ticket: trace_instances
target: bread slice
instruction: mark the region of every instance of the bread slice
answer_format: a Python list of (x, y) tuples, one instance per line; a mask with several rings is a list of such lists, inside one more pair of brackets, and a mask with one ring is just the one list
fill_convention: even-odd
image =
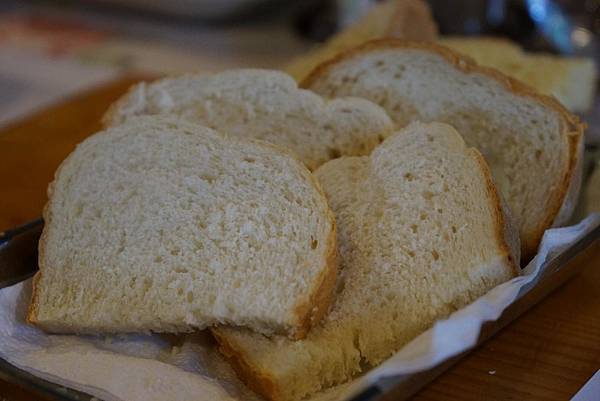
[(492, 67), (533, 87), (541, 93), (554, 96), (566, 107), (571, 111), (583, 113), (587, 112), (592, 108), (596, 89), (597, 73), (593, 59), (589, 58), (556, 56), (551, 54), (533, 53), (526, 53), (515, 43), (505, 39), (489, 37), (442, 37), (439, 42), (445, 46), (472, 57), (478, 63), (484, 66)]
[(347, 50), (370, 40), (389, 37), (423, 41), (435, 41), (437, 34), (437, 27), (432, 17), (431, 12), (426, 2), (422, 0), (384, 0), (373, 6), (365, 16), (355, 23), (335, 35), (325, 43), (311, 51), (298, 57), (284, 67), (284, 70), (300, 82), (319, 64), (335, 56), (340, 52)]
[(494, 70), (478, 66), (471, 60), (441, 46), (390, 39), (370, 42), (321, 65), (304, 81), (303, 86), (326, 96), (361, 96), (381, 105), (400, 128), (414, 120), (446, 122), (456, 127), (469, 145), (480, 149), (489, 164), (497, 184), (514, 215), (520, 228), (523, 259), (527, 261), (534, 255), (545, 228), (564, 223), (572, 212), (580, 178), (578, 164), (581, 157), (583, 125), (554, 99), (540, 95), (524, 85)]
[(312, 170), (330, 159), (344, 155), (367, 155), (393, 128), (390, 119), (380, 107), (362, 99), (340, 99), (328, 101), (309, 91), (298, 89), (296, 82), (284, 73), (266, 70), (233, 70), (209, 76), (191, 75), (165, 79), (148, 84), (143, 83), (134, 87), (110, 109), (105, 118), (105, 125), (117, 124), (132, 116), (161, 114), (176, 115), (208, 126), (233, 136), (260, 139), (291, 150)]
[(337, 294), (330, 313), (300, 341), (293, 342), (280, 337), (270, 339), (246, 330), (223, 327), (213, 329), (221, 350), (231, 361), (241, 377), (250, 387), (270, 400), (285, 401), (297, 400), (334, 384), (345, 382), (368, 367), (378, 364), (439, 319), (469, 303), (492, 288), (516, 275), (519, 248), (516, 230), (508, 223), (486, 164), (477, 150), (467, 147), (458, 133), (449, 125), (438, 123), (425, 124), (415, 123), (386, 140), (368, 157), (345, 157), (326, 163), (316, 172), (336, 216), (341, 273), (337, 285)]
[(222, 323), (249, 327), (263, 333), (283, 333), (299, 339), (318, 321), (329, 306), (337, 269), (334, 219), (318, 183), (303, 165), (289, 155), (267, 144), (227, 137), (205, 127), (172, 118), (146, 116), (136, 118), (88, 138), (63, 162), (49, 188), (49, 201), (44, 211), (45, 226), (40, 243), (39, 270), (34, 279), (34, 292), (28, 318), (30, 322), (50, 332), (70, 333), (129, 332), (183, 332)]

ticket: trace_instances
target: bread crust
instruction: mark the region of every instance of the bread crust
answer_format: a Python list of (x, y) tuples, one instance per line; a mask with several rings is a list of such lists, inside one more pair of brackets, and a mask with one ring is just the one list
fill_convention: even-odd
[(305, 178), (309, 179), (318, 192), (323, 201), (327, 206), (327, 219), (331, 229), (327, 238), (327, 243), (325, 255), (325, 268), (322, 272), (315, 280), (312, 287), (313, 291), (307, 296), (307, 301), (297, 304), (294, 308), (294, 312), (297, 324), (288, 337), (293, 340), (299, 340), (305, 338), (312, 327), (319, 323), (326, 313), (331, 305), (338, 271), (337, 255), (337, 233), (335, 217), (328, 205), (326, 196), (319, 182), (314, 175), (302, 161), (292, 152), (277, 145), (257, 139), (250, 139), (249, 141), (285, 154), (296, 161), (302, 167)]
[(26, 318), (27, 322), (29, 323), (43, 328), (38, 319), (39, 307), (39, 301), (40, 281), (42, 277), (45, 266), (46, 243), (49, 229), (52, 219), (52, 214), (50, 204), (54, 188), (56, 178), (67, 161), (70, 157), (69, 155), (59, 166), (55, 173), (54, 180), (48, 185), (47, 194), (48, 200), (43, 209), (42, 215), (44, 222), (44, 227), (38, 243), (38, 270), (35, 274), (32, 281), (32, 292), (31, 299)]
[(574, 151), (577, 154), (574, 169), (573, 177), (568, 188), (565, 199), (559, 211), (552, 224), (553, 227), (558, 227), (568, 222), (577, 203), (583, 178), (583, 167), (584, 143), (583, 136), (579, 137), (570, 137)]
[[(28, 313), (26, 317), (26, 321), (31, 324), (36, 326), (39, 324), (37, 319), (38, 311), (38, 301), (39, 281), (43, 272), (39, 261), (38, 263), (40, 266), (38, 271), (34, 276), (32, 282), (32, 292), (30, 304), (28, 309)], [(41, 235), (38, 247), (39, 258), (41, 258), (41, 251), (43, 247), (42, 245), (42, 241), (44, 234)]]
[[(307, 302), (299, 304), (295, 307), (295, 314), (301, 323), (292, 335), (292, 339), (298, 340), (305, 338), (312, 327), (319, 323), (331, 306), (337, 277), (338, 270), (337, 257), (338, 257), (336, 235), (337, 237), (335, 219), (333, 213), (329, 210), (328, 216), (332, 229), (327, 239), (326, 254), (325, 262), (326, 268), (319, 277), (315, 280), (314, 291), (308, 298)], [(315, 182), (318, 185), (319, 191), (322, 191), (319, 184)]]
[[(31, 300), (29, 304), (29, 308), (26, 319), (28, 323), (41, 327), (38, 320), (39, 306), (39, 300), (40, 282), (44, 270), (46, 266), (45, 260), (46, 254), (46, 239), (48, 236), (48, 228), (47, 228), (52, 220), (52, 214), (50, 211), (50, 199), (46, 204), (42, 213), (44, 220), (44, 228), (38, 242), (38, 270), (33, 277), (31, 293)], [(52, 196), (52, 192), (54, 187), (54, 180), (48, 186), (48, 199)], [(58, 174), (59, 168), (56, 174)]]
[(527, 237), (521, 238), (522, 262), (527, 263), (534, 255), (545, 230), (552, 226), (568, 197), (568, 193), (575, 176), (579, 158), (578, 148), (586, 125), (580, 121), (578, 117), (572, 114), (553, 97), (539, 94), (531, 87), (492, 68), (480, 66), (472, 59), (443, 46), (428, 42), (419, 42), (390, 38), (370, 41), (349, 51), (343, 52), (316, 67), (301, 83), (301, 87), (310, 89), (313, 83), (338, 63), (356, 57), (374, 50), (397, 49), (419, 50), (431, 52), (440, 56), (460, 71), (469, 74), (476, 73), (490, 77), (510, 92), (516, 95), (529, 98), (553, 110), (560, 115), (561, 135), (565, 144), (567, 154), (560, 172), (558, 172), (557, 186), (552, 193), (548, 208), (545, 215)]
[(504, 252), (506, 256), (506, 263), (510, 265), (513, 271), (513, 276), (520, 275), (520, 246), (518, 229), (510, 216), (510, 212), (505, 205), (495, 184), (489, 167), (482, 154), (476, 148), (469, 148), (470, 152), (473, 158), (479, 165), (485, 181), (486, 190), (494, 211), (494, 218), (497, 223), (495, 233), (499, 246)]
[(272, 376), (256, 367), (252, 366), (250, 362), (245, 358), (245, 354), (234, 344), (228, 341), (228, 336), (222, 336), (218, 327), (216, 328), (211, 328), (211, 332), (219, 345), (219, 350), (233, 368), (237, 375), (243, 382), (248, 387), (253, 391), (271, 401), (277, 401), (281, 399), (280, 391), (276, 385), (276, 381)]

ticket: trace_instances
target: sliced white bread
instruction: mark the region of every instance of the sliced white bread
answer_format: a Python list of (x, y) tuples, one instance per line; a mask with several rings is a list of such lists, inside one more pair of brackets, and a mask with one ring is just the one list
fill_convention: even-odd
[(528, 261), (535, 253), (543, 233), (547, 228), (564, 223), (572, 212), (580, 181), (579, 162), (581, 158), (583, 126), (578, 119), (552, 98), (540, 95), (524, 85), (494, 70), (478, 66), (471, 60), (439, 45), (388, 39), (370, 42), (321, 65), (303, 82), (303, 86), (326, 96), (361, 96), (382, 106), (399, 127), (416, 120), (446, 122), (456, 127), (469, 145), (479, 149), (489, 164), (497, 184), (514, 215), (520, 230), (523, 260)]
[(439, 319), (462, 307), (518, 273), (519, 248), (517, 230), (508, 222), (486, 164), (479, 152), (466, 146), (459, 134), (449, 125), (438, 123), (425, 124), (416, 123), (389, 137), (368, 157), (343, 157), (327, 163), (316, 171), (336, 217), (341, 272), (337, 284), (337, 294), (331, 310), (319, 325), (315, 326), (304, 340), (293, 342), (282, 337), (268, 338), (246, 330), (224, 327), (213, 328), (221, 350), (229, 359), (241, 378), (253, 389), (270, 400), (295, 401), (330, 386), (347, 381), (367, 368), (378, 364)]
[(335, 56), (340, 52), (347, 50), (370, 40), (391, 37), (422, 41), (435, 41), (437, 34), (437, 28), (426, 1), (422, 0), (385, 0), (376, 4), (358, 21), (335, 35), (326, 42), (309, 52), (298, 57), (284, 67), (284, 70), (300, 82), (319, 64)]
[(291, 150), (312, 170), (327, 161), (341, 155), (366, 155), (390, 132), (392, 125), (390, 119), (380, 107), (362, 99), (338, 99), (329, 101), (309, 91), (298, 89), (296, 82), (290, 77), (282, 72), (266, 70), (232, 70), (217, 74), (205, 76), (195, 75), (167, 78), (147, 84), (143, 83), (135, 86), (122, 98), (115, 103), (104, 118), (105, 125), (115, 125), (133, 116), (144, 115), (176, 115), (207, 126), (236, 137), (260, 139)]
[(49, 201), (44, 212), (45, 225), (39, 248), (39, 271), (34, 278), (34, 290), (28, 318), (30, 322), (50, 332), (72, 333), (129, 332), (183, 332), (222, 323), (245, 326), (264, 333), (280, 333), (299, 339), (319, 320), (329, 306), (337, 269), (334, 219), (318, 183), (302, 163), (271, 145), (224, 136), (208, 128), (173, 118), (157, 117), (139, 117), (88, 138), (62, 163), (49, 190)]
[(565, 107), (574, 112), (584, 113), (590, 110), (593, 104), (596, 89), (597, 73), (593, 58), (555, 56), (550, 54), (524, 52), (518, 45), (506, 39), (490, 37), (442, 37), (438, 42), (443, 45), (473, 58), (478, 63), (484, 66), (492, 67), (533, 87), (541, 93), (555, 96)]

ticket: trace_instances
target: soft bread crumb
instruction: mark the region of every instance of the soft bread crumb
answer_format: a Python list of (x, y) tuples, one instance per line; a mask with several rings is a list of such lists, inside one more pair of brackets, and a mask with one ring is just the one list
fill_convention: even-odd
[(303, 336), (310, 324), (317, 322), (315, 310), (320, 313), (328, 307), (336, 270), (333, 218), (318, 184), (306, 168), (287, 154), (271, 146), (223, 136), (208, 128), (173, 118), (139, 117), (89, 138), (79, 145), (57, 171), (44, 216), (46, 222), (40, 246), (40, 271), (35, 278), (35, 292), (29, 315), (30, 321), (50, 332), (96, 333), (101, 332), (181, 332), (222, 323), (245, 326), (264, 333), (286, 333), (293, 337)]
[(111, 107), (104, 119), (105, 125), (116, 125), (133, 116), (148, 115), (176, 115), (193, 122), (208, 126), (234, 137), (260, 139), (291, 150), (312, 170), (327, 161), (345, 155), (366, 155), (392, 130), (392, 123), (386, 113), (378, 106), (364, 99), (344, 98), (329, 101), (309, 91), (300, 89), (292, 78), (281, 72), (276, 71), (247, 69), (243, 70), (232, 70), (212, 75), (188, 75), (172, 78), (167, 78), (148, 84), (143, 83), (134, 87)]
[(470, 60), (438, 45), (396, 40), (382, 40), (367, 43), (317, 67), (302, 85), (327, 97), (360, 96), (375, 102), (385, 109), (399, 128), (413, 121), (440, 121), (449, 123), (459, 131), (469, 145), (475, 147), (483, 154), (491, 169), (496, 183), (519, 225), (523, 257), (526, 262), (534, 255), (543, 232), (554, 224), (566, 222), (574, 206), (574, 202), (561, 210), (563, 204), (577, 188), (572, 183), (577, 181), (578, 150), (584, 126), (554, 99), (539, 95), (524, 85), (492, 70), (479, 67)]
[(242, 379), (270, 400), (293, 401), (347, 380), (381, 362), (437, 320), (466, 305), (492, 288), (517, 275), (519, 242), (511, 246), (509, 236), (516, 236), (516, 230), (506, 220), (488, 169), (478, 152), (466, 146), (459, 134), (450, 126), (438, 123), (424, 124), (415, 123), (387, 139), (368, 157), (345, 157), (327, 163), (315, 172), (322, 184), (337, 220), (341, 273), (338, 279), (336, 299), (330, 313), (302, 340), (293, 342), (281, 337), (269, 339), (246, 330), (223, 327), (212, 329), (225, 354), (231, 359)]

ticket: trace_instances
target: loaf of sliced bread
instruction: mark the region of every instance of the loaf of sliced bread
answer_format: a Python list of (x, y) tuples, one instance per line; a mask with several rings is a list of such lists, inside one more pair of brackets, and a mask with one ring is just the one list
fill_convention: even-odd
[(572, 211), (580, 180), (578, 165), (581, 157), (583, 125), (553, 98), (540, 95), (524, 85), (494, 70), (478, 66), (469, 59), (439, 45), (387, 39), (370, 42), (321, 65), (304, 81), (303, 86), (328, 97), (349, 96), (361, 96), (382, 106), (398, 126), (403, 126), (414, 120), (448, 122), (459, 131), (469, 145), (479, 149), (489, 164), (497, 184), (514, 215), (520, 228), (522, 252), (525, 261), (532, 257), (545, 230), (552, 226), (564, 223)]
[(509, 224), (487, 166), (478, 151), (467, 147), (458, 133), (449, 125), (438, 123), (415, 123), (385, 140), (369, 157), (343, 157), (322, 165), (316, 172), (336, 216), (340, 269), (335, 301), (329, 314), (300, 341), (290, 341), (282, 337), (268, 338), (243, 329), (220, 327), (213, 329), (221, 350), (229, 359), (240, 376), (250, 387), (270, 400), (285, 401), (299, 400), (326, 387), (347, 381), (367, 368), (378, 364), (439, 319), (469, 303), (495, 286), (513, 277), (517, 272), (519, 247), (516, 229)]
[(376, 4), (358, 21), (335, 35), (326, 42), (313, 50), (298, 57), (284, 67), (285, 71), (299, 81), (305, 78), (316, 66), (340, 53), (370, 40), (391, 37), (422, 41), (435, 41), (437, 33), (437, 28), (426, 1), (422, 0), (385, 0)]
[(49, 190), (49, 201), (44, 212), (45, 225), (39, 248), (39, 272), (35, 275), (33, 296), (28, 318), (30, 322), (50, 332), (72, 333), (129, 332), (182, 332), (222, 323), (249, 327), (262, 333), (282, 333), (294, 338), (303, 337), (311, 325), (317, 323), (330, 304), (336, 273), (335, 222), (324, 195), (315, 179), (302, 163), (271, 145), (224, 136), (208, 128), (173, 118), (147, 116), (135, 118), (88, 138), (62, 163)]
[(549, 54), (524, 52), (517, 44), (505, 39), (489, 37), (443, 37), (438, 41), (443, 45), (473, 58), (478, 63), (484, 66), (492, 67), (533, 87), (541, 93), (554, 96), (566, 107), (571, 111), (584, 113), (590, 110), (593, 104), (596, 89), (597, 73), (593, 58), (587, 58), (558, 56)]
[(207, 76), (184, 76), (164, 79), (148, 84), (143, 83), (135, 86), (121, 99), (112, 106), (104, 120), (106, 126), (121, 123), (131, 116), (163, 114), (175, 115), (197, 122), (233, 136), (260, 139), (291, 150), (312, 170), (327, 161), (341, 155), (367, 155), (391, 130), (391, 121), (381, 108), (363, 99), (340, 99), (329, 101), (309, 91), (299, 89), (293, 79), (282, 72), (265, 70), (233, 70)]

